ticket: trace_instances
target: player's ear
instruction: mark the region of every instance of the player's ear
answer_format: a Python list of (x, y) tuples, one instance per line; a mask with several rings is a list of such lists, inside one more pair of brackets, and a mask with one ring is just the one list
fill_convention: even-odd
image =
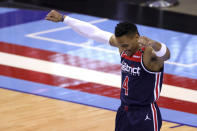
[(140, 36), (137, 32), (136, 34), (136, 38), (139, 39)]
[(136, 40), (137, 41), (138, 41), (140, 37), (138, 33), (135, 34)]

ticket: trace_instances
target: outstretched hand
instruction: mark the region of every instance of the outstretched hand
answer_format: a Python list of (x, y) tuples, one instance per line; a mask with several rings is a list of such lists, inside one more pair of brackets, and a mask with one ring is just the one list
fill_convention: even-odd
[(54, 10), (53, 10), (49, 12), (45, 18), (47, 20), (54, 22), (62, 22), (63, 20), (66, 16), (64, 16), (60, 13)]

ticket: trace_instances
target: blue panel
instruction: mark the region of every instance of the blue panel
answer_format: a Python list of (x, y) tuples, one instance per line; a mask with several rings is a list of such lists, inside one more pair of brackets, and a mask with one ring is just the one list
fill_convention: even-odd
[(0, 14), (6, 13), (18, 10), (19, 9), (13, 8), (8, 8), (0, 7)]
[(31, 22), (39, 20), (44, 19), (47, 13), (46, 11), (41, 11), (27, 10), (23, 10), (22, 9), (14, 11), (1, 14), (0, 15), (1, 20), (0, 24), (0, 28), (7, 27), (15, 25), (22, 24), (29, 22)]

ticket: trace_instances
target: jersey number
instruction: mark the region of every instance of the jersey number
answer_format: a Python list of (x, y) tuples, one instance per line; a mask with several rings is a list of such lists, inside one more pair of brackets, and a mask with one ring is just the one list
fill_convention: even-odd
[(124, 81), (122, 86), (125, 90), (125, 95), (128, 96), (128, 83), (129, 79), (127, 75)]

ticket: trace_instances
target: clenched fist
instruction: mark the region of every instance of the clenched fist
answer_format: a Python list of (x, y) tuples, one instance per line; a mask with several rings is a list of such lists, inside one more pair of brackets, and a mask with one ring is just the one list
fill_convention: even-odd
[(139, 40), (138, 41), (141, 45), (146, 46), (152, 46), (152, 44), (153, 44), (157, 41), (155, 41), (149, 38), (144, 36), (140, 36)]
[(139, 40), (138, 41), (141, 45), (146, 47), (149, 46), (151, 47), (156, 51), (160, 50), (161, 46), (161, 43), (160, 43), (149, 38), (144, 36), (140, 36)]
[(58, 12), (54, 10), (53, 10), (49, 12), (45, 18), (47, 20), (54, 22), (62, 22), (66, 16), (64, 14), (64, 16)]

